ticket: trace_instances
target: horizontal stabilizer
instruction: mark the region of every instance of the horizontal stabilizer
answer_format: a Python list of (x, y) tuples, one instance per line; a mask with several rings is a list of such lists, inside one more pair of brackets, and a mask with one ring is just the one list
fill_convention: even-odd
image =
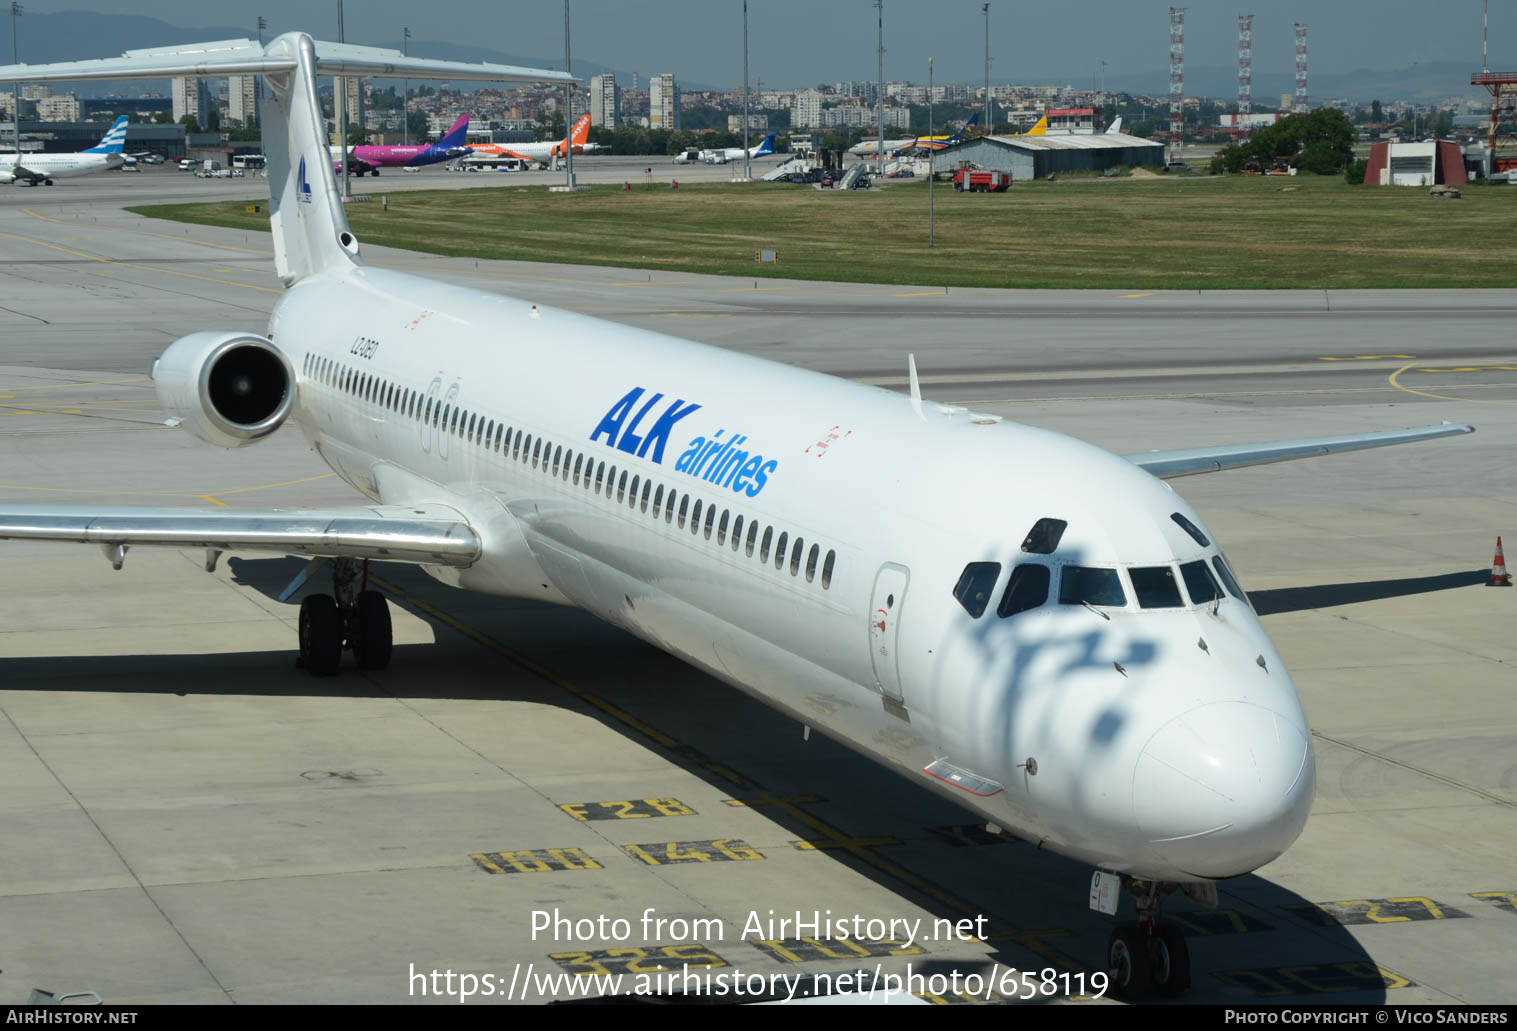
[(1163, 479), (1294, 460), (1330, 454), (1430, 440), (1474, 432), (1474, 428), (1467, 425), (1444, 422), (1435, 426), (1347, 435), (1169, 451), (1156, 451), (1124, 456), (1130, 461), (1159, 478)]
[[(26, 81), (35, 82), (169, 77), (181, 75), (219, 77), (234, 74), (274, 74), (292, 71), (296, 66), (295, 58), (278, 52), (271, 43), (267, 49), (255, 40), (243, 39), (128, 51), (118, 58), (35, 65), (20, 64), (0, 67), (0, 82)], [(451, 80), (564, 83), (580, 81), (563, 71), (490, 64), (411, 58), (397, 50), (314, 40), (317, 74), (391, 78), (431, 78)]]
[(440, 506), (356, 506), (340, 509), (313, 510), (42, 506), (0, 506), (0, 538), (99, 544), (107, 546), (161, 546), (379, 560), (428, 565), (467, 567), (479, 558), (481, 547), (476, 534), (456, 511)]

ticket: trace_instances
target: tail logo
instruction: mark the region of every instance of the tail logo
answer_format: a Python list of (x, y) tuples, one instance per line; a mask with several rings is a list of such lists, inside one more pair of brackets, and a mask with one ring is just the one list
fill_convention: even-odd
[(296, 200), (301, 203), (311, 203), (312, 197), (312, 190), (307, 178), (307, 168), (305, 159), (302, 155), (298, 168), (296, 186)]

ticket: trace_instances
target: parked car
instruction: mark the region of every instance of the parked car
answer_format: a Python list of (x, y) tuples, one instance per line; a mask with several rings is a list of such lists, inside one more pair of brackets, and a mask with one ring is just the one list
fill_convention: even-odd
[(1165, 172), (1188, 172), (1192, 171), (1192, 167), (1187, 163), (1182, 161), (1168, 162), (1165, 167)]
[(861, 174), (851, 184), (850, 189), (869, 189), (871, 186), (871, 178), (867, 175)]

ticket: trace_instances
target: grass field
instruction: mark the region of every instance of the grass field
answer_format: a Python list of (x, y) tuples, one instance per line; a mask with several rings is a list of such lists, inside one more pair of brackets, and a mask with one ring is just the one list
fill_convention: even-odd
[[(607, 185), (574, 195), (550, 194), (545, 187), (506, 186), (392, 194), (386, 210), (376, 201), (349, 207), (350, 222), (361, 241), (455, 256), (607, 265), (720, 274), (907, 284), (1036, 288), (1169, 289), (1505, 287), (1517, 286), (1517, 267), (1500, 256), (1517, 220), (1517, 188), (1468, 186), (1459, 200), (1432, 199), (1426, 189), (1349, 187), (1342, 177), (1162, 177), (1017, 183), (1005, 194), (960, 194), (941, 184), (935, 189), (935, 248), (928, 250), (928, 200), (926, 183), (893, 183), (880, 190), (837, 193), (788, 184), (636, 186), (629, 193)], [(267, 214), (248, 214), (242, 202), (130, 208), (142, 215), (266, 232)], [(755, 264), (758, 249), (778, 250), (779, 264)]]

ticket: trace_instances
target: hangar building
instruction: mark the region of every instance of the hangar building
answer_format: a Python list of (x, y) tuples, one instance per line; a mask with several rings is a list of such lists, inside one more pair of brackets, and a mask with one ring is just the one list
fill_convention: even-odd
[(954, 170), (967, 161), (989, 170), (1010, 172), (1014, 181), (1044, 178), (1053, 173), (1079, 171), (1103, 171), (1108, 168), (1126, 166), (1163, 166), (1166, 161), (1164, 144), (1120, 133), (998, 136), (989, 134), (932, 154), (933, 172)]
[(1420, 142), (1398, 143), (1381, 142), (1372, 145), (1364, 181), (1366, 185), (1417, 186), (1450, 185), (1466, 184), (1465, 159), (1458, 144), (1447, 141), (1425, 140)]

